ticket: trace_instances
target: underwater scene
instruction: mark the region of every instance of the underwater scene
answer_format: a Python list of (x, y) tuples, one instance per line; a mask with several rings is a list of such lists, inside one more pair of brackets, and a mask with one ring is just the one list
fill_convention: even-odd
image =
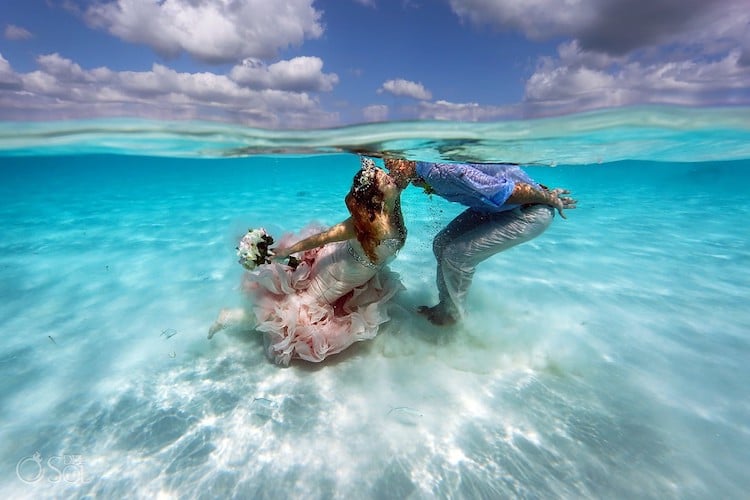
[[(0, 124), (0, 495), (4, 498), (593, 498), (744, 498), (750, 488), (750, 363), (750, 109), (645, 107), (535, 120), (486, 123), (396, 122), (307, 131), (270, 131), (216, 123), (102, 120)], [(539, 236), (481, 262), (467, 298), (465, 319), (452, 326), (435, 326), (417, 312), (418, 306), (437, 302), (432, 238), (465, 208), (412, 185), (400, 199), (409, 236), (390, 266), (404, 287), (388, 303), (389, 318), (375, 336), (317, 363), (294, 360), (285, 368), (268, 359), (260, 331), (229, 328), (208, 339), (208, 331), (222, 308), (252, 308), (242, 289), (243, 273), (235, 247), (249, 228), (263, 227), (276, 239), (314, 223), (330, 227), (349, 216), (344, 200), (363, 155), (384, 152), (413, 160), (474, 163), (517, 162), (537, 182), (570, 190), (578, 204)]]

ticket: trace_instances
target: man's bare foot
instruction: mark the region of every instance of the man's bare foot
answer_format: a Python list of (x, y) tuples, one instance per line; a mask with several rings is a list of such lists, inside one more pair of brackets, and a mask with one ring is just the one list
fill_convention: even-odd
[(427, 318), (432, 324), (440, 326), (447, 326), (455, 324), (458, 321), (453, 316), (444, 311), (442, 307), (441, 308), (439, 303), (438, 305), (432, 307), (424, 306), (419, 306), (416, 311)]

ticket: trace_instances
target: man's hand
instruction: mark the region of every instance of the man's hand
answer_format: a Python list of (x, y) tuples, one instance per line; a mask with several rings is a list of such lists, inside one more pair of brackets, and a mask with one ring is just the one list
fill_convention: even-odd
[(561, 217), (565, 219), (567, 218), (562, 210), (566, 209), (575, 209), (577, 205), (577, 200), (573, 199), (568, 196), (561, 196), (570, 194), (569, 190), (559, 188), (555, 188), (547, 191), (548, 199), (546, 203), (549, 204), (557, 209)]
[(549, 189), (543, 186), (540, 188), (534, 185), (520, 182), (515, 184), (514, 190), (510, 197), (505, 201), (509, 203), (522, 205), (527, 204), (545, 204), (553, 207), (557, 209), (562, 218), (567, 218), (564, 213), (564, 209), (571, 209), (576, 208), (577, 200), (564, 196), (570, 193), (568, 190), (559, 188)]

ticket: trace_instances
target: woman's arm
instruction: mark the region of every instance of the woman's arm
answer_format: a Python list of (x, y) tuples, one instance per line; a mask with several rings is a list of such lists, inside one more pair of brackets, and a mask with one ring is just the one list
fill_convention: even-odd
[(559, 189), (540, 189), (532, 185), (524, 183), (516, 183), (513, 192), (506, 202), (512, 204), (546, 204), (556, 208), (562, 217), (566, 218), (562, 209), (571, 209), (576, 208), (577, 201), (569, 197), (559, 196), (565, 194), (569, 194), (569, 190)]
[(284, 258), (296, 253), (301, 252), (325, 245), (332, 242), (341, 241), (356, 237), (354, 226), (350, 217), (344, 221), (333, 226), (324, 232), (318, 233), (299, 241), (293, 245), (287, 248), (278, 248), (274, 249), (274, 258)]

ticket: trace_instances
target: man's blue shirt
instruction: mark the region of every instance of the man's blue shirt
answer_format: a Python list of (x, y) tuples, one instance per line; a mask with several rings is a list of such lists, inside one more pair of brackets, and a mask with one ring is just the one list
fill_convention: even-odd
[(452, 202), (456, 202), (480, 211), (491, 212), (498, 212), (512, 210), (520, 205), (514, 204), (507, 204), (506, 201), (513, 193), (516, 183), (524, 183), (539, 187), (519, 166), (508, 164), (461, 164), (416, 162), (416, 172), (433, 190), (436, 194)]

